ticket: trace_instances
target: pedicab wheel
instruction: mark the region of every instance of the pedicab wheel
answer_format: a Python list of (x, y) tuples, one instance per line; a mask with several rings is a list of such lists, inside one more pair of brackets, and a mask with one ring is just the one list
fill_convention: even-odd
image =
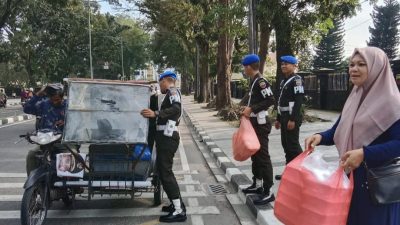
[(44, 200), (49, 198), (48, 193), (49, 192), (45, 193), (44, 186), (42, 183), (37, 183), (24, 191), (23, 197), (21, 205), (21, 225), (43, 225), (45, 221), (47, 215), (48, 205)]
[(160, 177), (156, 176), (154, 178), (154, 189), (155, 187), (154, 196), (154, 206), (159, 206), (161, 203), (161, 196), (162, 190), (159, 178)]
[(72, 196), (66, 195), (68, 196), (66, 196), (62, 198), (62, 202), (63, 202), (65, 206), (71, 206), (73, 204), (73, 200)]

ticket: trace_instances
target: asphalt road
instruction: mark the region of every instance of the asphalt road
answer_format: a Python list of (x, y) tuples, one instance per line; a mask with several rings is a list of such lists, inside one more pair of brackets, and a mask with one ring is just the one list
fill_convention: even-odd
[[(174, 160), (174, 168), (183, 199), (188, 209), (188, 218), (187, 222), (176, 224), (211, 225), (240, 225), (239, 219), (229, 202), (225, 194), (210, 192), (210, 185), (221, 185), (230, 193), (230, 187), (224, 183), (218, 183), (194, 142), (189, 130), (183, 120), (180, 127), (181, 135), (181, 144)], [(133, 200), (129, 199), (119, 199), (125, 197), (111, 196), (96, 197), (95, 200), (87, 201), (87, 194), (83, 192), (82, 196), (77, 196), (77, 201), (73, 209), (65, 207), (62, 202), (54, 202), (49, 211), (46, 225), (87, 225), (91, 224), (102, 225), (123, 225), (127, 224), (148, 225), (159, 224), (158, 217), (164, 214), (160, 211), (160, 207), (152, 207), (152, 193), (144, 193)], [(23, 193), (23, 184), (26, 178), (25, 171), (25, 157), (29, 149), (35, 147), (25, 141), (14, 144), (19, 140), (18, 136), (34, 129), (34, 120), (9, 125), (0, 126), (0, 224), (15, 225), (19, 224), (20, 206)], [(163, 204), (169, 204), (165, 194), (164, 195)], [(83, 152), (86, 146), (82, 146)]]

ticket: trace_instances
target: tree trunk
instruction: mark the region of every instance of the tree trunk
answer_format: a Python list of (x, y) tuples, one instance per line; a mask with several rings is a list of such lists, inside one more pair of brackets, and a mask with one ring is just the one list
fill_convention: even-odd
[(260, 59), (260, 73), (263, 74), (266, 61), (268, 54), (268, 50), (271, 32), (272, 31), (272, 27), (271, 24), (265, 23), (260, 23), (260, 31), (261, 29), (260, 36), (260, 47), (258, 55), (259, 55)]
[[(216, 107), (218, 111), (226, 107), (231, 107), (231, 91), (230, 86), (231, 78), (232, 54), (233, 50), (234, 38), (230, 38), (227, 30), (228, 27), (226, 26), (229, 18), (222, 17), (219, 22), (220, 36), (219, 34), (218, 42), (217, 65), (217, 84), (218, 88), (216, 102)], [(220, 3), (227, 7), (229, 6), (229, 0), (220, 0)]]
[(189, 84), (188, 71), (186, 66), (185, 66), (182, 71), (181, 80), (181, 90), (182, 94), (187, 95), (189, 94)]
[(282, 78), (282, 73), (280, 67), (281, 62), (280, 57), (286, 55), (293, 55), (293, 49), (291, 40), (292, 30), (292, 25), (291, 20), (289, 16), (289, 10), (287, 9), (281, 9), (282, 11), (281, 13), (277, 13), (274, 18), (273, 21), (274, 26), (276, 34), (276, 52), (277, 52), (276, 56), (277, 66), (276, 79), (275, 92), (276, 90), (277, 92), (280, 81)]
[(199, 62), (199, 70), (200, 74), (199, 78), (200, 80), (199, 84), (199, 88), (197, 100), (200, 103), (209, 102), (211, 98), (211, 80), (209, 76), (209, 64), (208, 60), (209, 50), (209, 44), (207, 41), (203, 40), (199, 42), (199, 53), (200, 57)]

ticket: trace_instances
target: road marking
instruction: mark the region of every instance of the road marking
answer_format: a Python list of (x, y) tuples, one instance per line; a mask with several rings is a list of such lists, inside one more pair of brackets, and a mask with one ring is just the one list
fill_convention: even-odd
[[(204, 225), (204, 222), (201, 215), (192, 215), (191, 217), (192, 225)], [(189, 207), (198, 207), (199, 203), (198, 204), (198, 199), (196, 198), (188, 198), (188, 203)]]
[(159, 220), (160, 219), (154, 219), (156, 220), (151, 220), (141, 224), (139, 225), (156, 225), (160, 223)]
[(26, 178), (27, 176), (27, 174), (25, 173), (0, 173), (0, 178)]
[[(16, 182), (14, 183), (0, 183), (0, 189), (5, 189), (9, 188), (12, 189), (19, 188), (23, 188), (24, 183)], [(189, 180), (179, 180), (177, 181), (179, 185), (199, 185), (200, 183), (199, 181)]]
[(36, 120), (34, 119), (29, 119), (31, 120), (27, 120), (19, 122), (9, 124), (1, 125), (0, 124), (0, 129), (3, 128), (10, 127), (11, 126), (18, 125), (24, 123), (30, 122)]
[[(101, 196), (99, 195), (95, 195), (90, 199), (93, 200), (113, 200), (124, 199), (128, 200), (131, 199), (130, 195), (105, 195)], [(22, 200), (22, 195), (0, 195), (0, 202), (18, 202)], [(188, 191), (184, 192), (181, 192), (181, 196), (185, 198), (188, 197), (204, 197), (208, 195), (202, 191), (193, 191), (189, 192)], [(145, 192), (143, 193), (138, 192), (136, 196), (134, 198), (146, 199), (150, 199), (154, 198), (154, 193)], [(87, 194), (83, 195), (76, 196), (76, 200), (80, 201), (83, 200), (87, 200)], [(23, 191), (22, 188), (21, 191)]]
[[(158, 207), (156, 208), (133, 208), (111, 209), (89, 209), (67, 210), (48, 210), (47, 218), (61, 219), (82, 218), (95, 218), (130, 217), (158, 216), (163, 214)], [(186, 208), (188, 215), (217, 215), (221, 213), (218, 208), (214, 206), (189, 207)], [(0, 219), (20, 219), (20, 211), (14, 210), (16, 211), (0, 211)]]
[(183, 145), (183, 143), (184, 142), (180, 141), (179, 147), (179, 151), (181, 162), (183, 172), (184, 171), (190, 171), (190, 170), (187, 158), (185, 152)]
[(17, 188), (23, 188), (24, 183), (0, 183), (0, 189), (3, 188), (14, 188), (12, 189)]
[[(25, 178), (27, 177), (26, 173), (0, 173), (0, 178)], [(184, 170), (180, 170), (178, 171), (174, 171), (174, 174), (177, 175), (195, 175), (200, 173), (196, 170), (191, 171), (187, 170), (183, 171)]]

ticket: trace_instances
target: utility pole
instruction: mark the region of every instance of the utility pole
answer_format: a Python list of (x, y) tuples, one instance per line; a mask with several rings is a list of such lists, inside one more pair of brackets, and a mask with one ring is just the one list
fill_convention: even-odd
[(258, 32), (256, 19), (254, 11), (255, 11), (255, 0), (248, 0), (248, 35), (249, 49), (249, 53), (252, 54), (257, 54), (257, 47), (258, 49), (257, 42), (257, 36)]
[(124, 61), (123, 54), (124, 56), (123, 51), (123, 43), (122, 36), (120, 37), (121, 41), (121, 59), (122, 73), (122, 77), (125, 78), (124, 71)]
[(95, 78), (93, 76), (93, 72), (92, 55), (92, 49), (91, 32), (91, 13), (90, 0), (88, 0), (88, 17), (89, 39), (89, 53), (90, 67), (90, 71), (91, 79)]

